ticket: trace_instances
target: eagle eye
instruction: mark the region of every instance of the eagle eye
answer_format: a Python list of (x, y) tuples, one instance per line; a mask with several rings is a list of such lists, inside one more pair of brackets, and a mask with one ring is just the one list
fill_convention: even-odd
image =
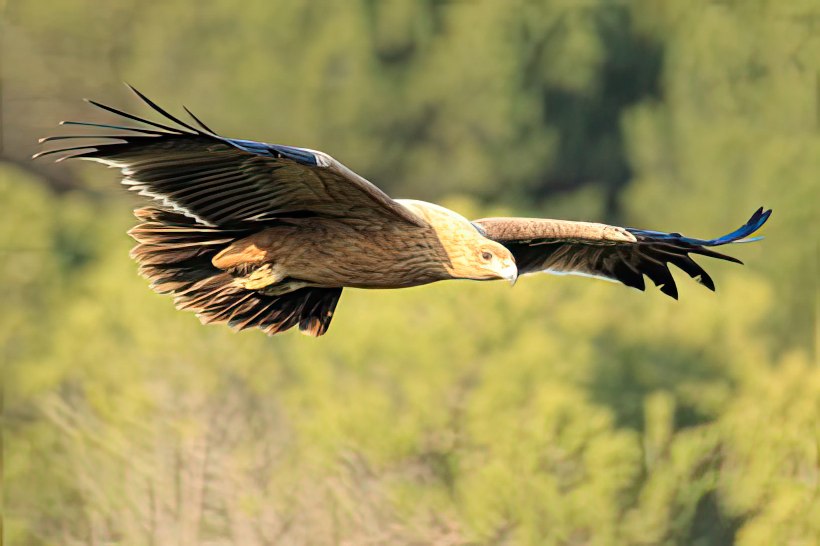
[(487, 251), (483, 251), (481, 254), (481, 258), (485, 261), (490, 261), (492, 258), (493, 257), (491, 253)]

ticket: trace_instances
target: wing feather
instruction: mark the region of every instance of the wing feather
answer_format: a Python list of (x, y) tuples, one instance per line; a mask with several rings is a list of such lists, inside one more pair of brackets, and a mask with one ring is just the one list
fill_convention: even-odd
[(744, 225), (729, 234), (713, 239), (699, 239), (687, 237), (680, 234), (556, 220), (517, 218), (488, 218), (473, 222), (482, 234), (505, 245), (512, 252), (521, 274), (540, 272), (592, 276), (619, 282), (639, 290), (645, 290), (644, 277), (648, 277), (664, 293), (677, 300), (678, 294), (677, 286), (669, 268), (670, 263), (713, 292), (715, 287), (713, 279), (690, 255), (700, 255), (742, 264), (738, 259), (707, 248), (729, 244), (754, 241), (761, 238), (750, 238), (769, 218), (771, 211), (759, 208)]
[[(87, 102), (108, 112), (150, 127), (146, 128), (82, 122), (63, 122), (67, 124), (112, 129), (123, 133), (98, 137), (117, 141), (65, 147), (40, 152), (34, 157), (71, 152), (76, 152), (61, 158), (76, 158), (99, 161), (121, 169), (125, 177), (123, 181), (131, 190), (150, 197), (207, 225), (218, 226), (238, 224), (297, 214), (308, 214), (332, 217), (354, 217), (376, 222), (404, 222), (419, 226), (426, 225), (422, 219), (392, 199), (376, 186), (324, 153), (295, 147), (220, 137), (186, 109), (200, 129), (177, 118), (132, 87), (132, 91), (152, 109), (179, 127), (152, 121), (92, 100)], [(47, 137), (42, 141), (85, 139), (87, 135)]]

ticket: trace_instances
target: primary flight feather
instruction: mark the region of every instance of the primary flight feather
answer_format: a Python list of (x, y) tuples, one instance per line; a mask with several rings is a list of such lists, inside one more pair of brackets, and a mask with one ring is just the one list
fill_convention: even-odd
[(271, 335), (297, 326), (301, 332), (318, 337), (326, 332), (343, 288), (403, 288), (451, 279), (516, 280), (519, 275), (536, 272), (585, 275), (613, 280), (644, 291), (646, 276), (666, 294), (677, 299), (677, 287), (667, 264), (673, 264), (713, 291), (714, 281), (690, 255), (700, 255), (736, 262), (741, 261), (708, 248), (748, 240), (772, 214), (760, 208), (743, 226), (723, 237), (703, 241), (678, 234), (632, 229), (595, 223), (523, 218), (488, 218), (471, 221), (444, 207), (420, 201), (396, 200), (328, 155), (314, 150), (221, 137), (187, 110), (195, 126), (178, 119), (132, 88), (136, 95), (174, 125), (153, 122), (91, 100), (87, 102), (147, 127), (136, 127), (77, 122), (62, 123), (120, 131), (112, 135), (74, 135), (43, 138), (41, 142), (78, 139), (91, 143), (44, 151), (34, 157), (62, 153), (58, 160), (76, 158), (96, 161), (121, 169), (125, 186), (156, 201), (154, 205), (134, 211), (140, 223), (128, 233), (138, 242), (131, 253), (156, 292), (173, 294), (177, 307), (194, 311), (203, 323), (226, 323), (237, 329), (257, 327)]

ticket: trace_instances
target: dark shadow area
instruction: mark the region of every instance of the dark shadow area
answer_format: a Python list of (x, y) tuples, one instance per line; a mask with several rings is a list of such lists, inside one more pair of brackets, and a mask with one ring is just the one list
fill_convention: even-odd
[(730, 379), (722, 373), (721, 366), (696, 348), (670, 345), (643, 345), (626, 343), (614, 337), (605, 337), (596, 341), (600, 354), (611, 357), (599, 361), (599, 367), (588, 387), (593, 399), (612, 408), (619, 426), (640, 430), (644, 430), (644, 403), (646, 396), (656, 391), (663, 390), (674, 394), (676, 399), (674, 425), (676, 430), (709, 422), (715, 417), (705, 413), (683, 395), (680, 388), (695, 383), (730, 384)]
[(702, 546), (724, 546), (734, 544), (737, 532), (744, 523), (745, 518), (739, 517), (734, 517), (727, 515), (721, 506), (716, 492), (712, 491), (703, 496), (697, 504), (695, 515), (691, 526), (688, 538), (682, 544)]
[(663, 69), (663, 48), (660, 43), (636, 32), (626, 8), (614, 7), (598, 13), (595, 23), (607, 56), (602, 63), (598, 86), (592, 92), (578, 92), (556, 87), (547, 87), (543, 92), (545, 123), (556, 128), (560, 136), (554, 163), (546, 166), (542, 185), (535, 188), (536, 198), (542, 199), (548, 197), (558, 189), (577, 189), (590, 183), (604, 186), (606, 199), (605, 210), (609, 221), (618, 216), (618, 194), (631, 178), (633, 173), (628, 160), (621, 120), (624, 110), (645, 99), (660, 99), (662, 94), (660, 80)]

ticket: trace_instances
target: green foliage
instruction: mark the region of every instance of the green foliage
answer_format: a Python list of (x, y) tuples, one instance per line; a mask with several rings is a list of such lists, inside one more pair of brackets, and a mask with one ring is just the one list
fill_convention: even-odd
[(165, 104), (180, 100), (228, 135), (323, 148), (398, 196), (434, 199), (470, 217), (507, 213), (612, 221), (703, 236), (722, 234), (762, 203), (776, 209), (762, 243), (731, 248), (748, 266), (710, 262), (717, 295), (681, 278), (681, 302), (589, 279), (531, 276), (515, 285), (457, 282), (399, 291), (345, 290), (330, 332), (318, 339), (207, 327), (149, 290), (128, 258), (131, 201), (100, 166), (59, 166), (80, 181), (72, 192), (52, 193), (37, 175), (0, 163), (3, 304), (0, 337), (6, 362), (4, 413), (5, 534), (9, 544), (583, 544), (812, 545), (820, 539), (820, 368), (817, 362), (817, 212), (820, 157), (816, 110), (817, 9), (811, 1), (698, 2), (640, 0), (632, 3), (455, 2), (257, 3), (214, 2), (196, 11), (189, 2), (7, 2), (1, 40), (27, 45), (4, 55), (5, 72), (3, 118), (10, 151), (24, 151), (60, 117), (89, 117), (74, 104), (83, 93), (110, 100), (109, 82), (125, 78)]

